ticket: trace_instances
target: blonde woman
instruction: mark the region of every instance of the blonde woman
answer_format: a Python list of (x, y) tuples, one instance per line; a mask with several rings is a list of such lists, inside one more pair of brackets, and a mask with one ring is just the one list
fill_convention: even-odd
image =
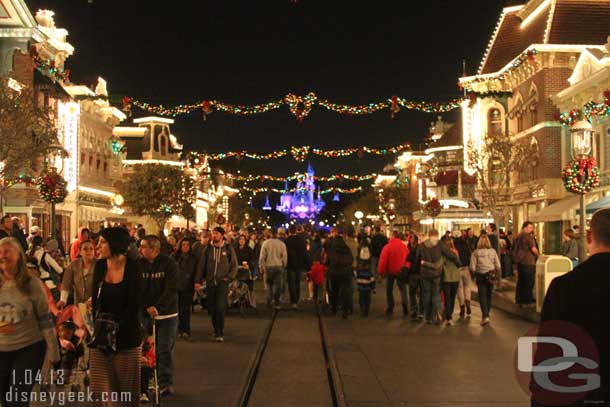
[(489, 324), (490, 320), (489, 315), (490, 315), (492, 291), (493, 287), (493, 273), (501, 273), (501, 264), (496, 250), (492, 248), (489, 238), (486, 234), (482, 234), (479, 238), (476, 248), (471, 257), (470, 265), (470, 269), (474, 274), (478, 290), (479, 301), (482, 312), (482, 317), (481, 326)]
[[(39, 384), (42, 375), (41, 371), (45, 358), (45, 353), (50, 364), (59, 361), (59, 350), (52, 319), (47, 302), (47, 296), (42, 282), (27, 271), (25, 255), (18, 240), (14, 238), (8, 237), (0, 240), (0, 311), (0, 404), (7, 406), (14, 404), (7, 399), (7, 395), (17, 396), (29, 395), (34, 384)], [(30, 404), (26, 401), (17, 405), (26, 406)], [(56, 384), (65, 378), (57, 377)]]

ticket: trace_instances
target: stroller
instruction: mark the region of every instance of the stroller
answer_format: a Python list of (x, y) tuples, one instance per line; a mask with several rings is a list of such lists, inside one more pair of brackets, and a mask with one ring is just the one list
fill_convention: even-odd
[(250, 270), (246, 268), (239, 268), (237, 274), (236, 279), (230, 283), (228, 290), (228, 306), (231, 308), (238, 307), (242, 317), (244, 317), (246, 308), (254, 308), (256, 311), (256, 300), (252, 289), (253, 279)]
[(195, 309), (195, 305), (198, 304), (201, 308), (202, 310), (207, 308), (207, 295), (206, 282), (204, 281), (200, 289), (195, 291), (193, 296), (192, 305), (192, 310), (194, 313)]
[(142, 346), (141, 375), (142, 385), (147, 386), (147, 396), (151, 393), (153, 406), (157, 407), (161, 407), (161, 401), (160, 388), (158, 380), (156, 346), (156, 318), (146, 318), (144, 323), (147, 335), (147, 337)]

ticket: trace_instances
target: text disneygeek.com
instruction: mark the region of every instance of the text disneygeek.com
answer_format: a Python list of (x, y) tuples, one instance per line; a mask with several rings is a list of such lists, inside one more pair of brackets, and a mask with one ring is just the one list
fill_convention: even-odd
[(25, 392), (11, 391), (6, 393), (6, 401), (9, 403), (23, 403), (27, 402), (34, 403), (40, 402), (50, 406), (60, 406), (71, 405), (74, 403), (111, 402), (130, 403), (133, 395), (129, 392), (111, 392), (93, 393), (89, 391), (67, 392)]

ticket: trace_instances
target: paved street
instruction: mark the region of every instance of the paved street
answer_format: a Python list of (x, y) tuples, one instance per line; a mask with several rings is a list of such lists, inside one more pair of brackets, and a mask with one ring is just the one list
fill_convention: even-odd
[[(473, 307), (472, 321), (449, 327), (430, 326), (409, 321), (397, 313), (390, 319), (382, 315), (385, 301), (383, 286), (374, 297), (373, 311), (367, 321), (358, 316), (346, 320), (325, 316), (325, 322), (336, 359), (347, 406), (525, 406), (529, 403), (514, 378), (512, 367), (513, 352), (517, 337), (532, 325), (495, 309), (492, 313), (492, 324), (484, 329), (479, 326), (480, 314), (477, 304)], [(269, 314), (259, 304), (260, 313), (241, 318), (234, 312), (228, 317), (225, 344), (212, 343), (210, 322), (206, 314), (199, 311), (193, 315), (193, 342), (178, 341), (176, 352), (176, 395), (167, 399), (169, 407), (236, 405), (261, 338), (269, 321)], [(302, 406), (331, 405), (317, 322), (312, 306), (299, 311), (282, 311), (276, 320), (250, 401), (251, 406), (289, 405)]]

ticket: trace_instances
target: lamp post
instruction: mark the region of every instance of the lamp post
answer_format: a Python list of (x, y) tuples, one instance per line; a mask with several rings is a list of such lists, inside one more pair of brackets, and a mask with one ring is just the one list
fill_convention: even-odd
[[(590, 155), (592, 139), (593, 127), (589, 121), (585, 120), (581, 120), (574, 124), (571, 129), (572, 151), (574, 159), (582, 159), (586, 158)], [(580, 196), (580, 223), (579, 246), (579, 262), (584, 262), (586, 255), (586, 216), (585, 193), (581, 193)]]
[(358, 221), (359, 228), (362, 223), (362, 218), (364, 217), (364, 213), (361, 211), (356, 211), (354, 215)]

